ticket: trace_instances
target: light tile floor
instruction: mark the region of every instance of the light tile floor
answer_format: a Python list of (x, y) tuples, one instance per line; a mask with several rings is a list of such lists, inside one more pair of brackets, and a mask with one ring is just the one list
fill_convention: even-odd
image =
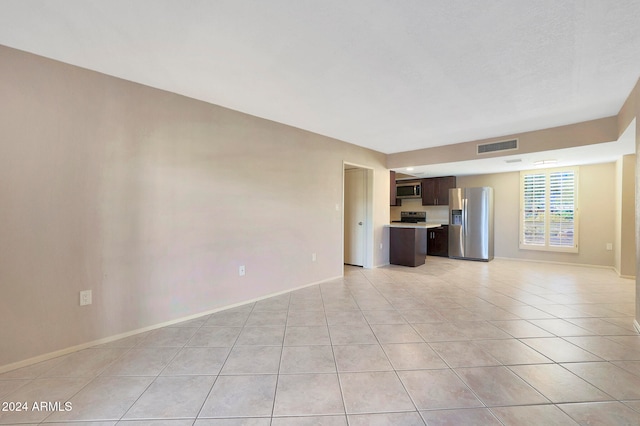
[[(620, 279), (610, 270), (502, 260), (480, 263), (429, 257), (425, 265), (414, 269), (392, 266), (368, 270), (346, 266), (343, 278), (93, 348), (0, 375), (0, 402), (29, 402), (28, 411), (0, 411), (0, 424), (157, 425), (486, 425), (640, 425), (640, 337), (633, 328), (635, 281)], [(33, 411), (33, 401), (71, 402), (71, 411)]]

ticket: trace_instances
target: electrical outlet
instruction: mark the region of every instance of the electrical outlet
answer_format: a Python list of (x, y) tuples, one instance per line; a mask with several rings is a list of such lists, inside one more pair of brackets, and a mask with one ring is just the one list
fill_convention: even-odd
[(317, 257), (316, 253), (312, 253), (311, 258), (312, 262), (316, 262), (317, 261)]
[(92, 291), (90, 290), (83, 290), (85, 291), (80, 291), (80, 306), (83, 306), (92, 304)]
[(239, 265), (239, 271), (238, 269), (239, 276), (244, 276), (246, 271), (245, 270), (245, 265), (241, 265), (240, 267)]
[(606, 249), (607, 251), (611, 251), (613, 250), (613, 246), (612, 243), (607, 243), (606, 245)]

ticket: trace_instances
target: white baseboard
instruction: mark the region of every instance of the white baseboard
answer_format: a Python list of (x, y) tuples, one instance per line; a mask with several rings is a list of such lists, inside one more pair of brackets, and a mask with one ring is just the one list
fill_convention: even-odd
[(613, 268), (614, 270), (620, 278), (626, 279), (630, 279), (635, 280), (636, 278), (636, 276), (634, 274), (633, 276), (629, 275), (625, 275), (621, 274), (619, 270), (614, 266)]
[(603, 265), (597, 265), (577, 263), (565, 262), (559, 262), (543, 260), (529, 259), (514, 258), (502, 257), (494, 257), (494, 259), (504, 260), (511, 261), (518, 261), (536, 263), (540, 263), (560, 265), (571, 266), (575, 266), (592, 268), (603, 269), (609, 269), (615, 271), (615, 267), (611, 266)]
[(127, 332), (95, 340), (41, 355), (24, 360), (0, 366), (0, 373), (3, 373), (35, 364), (85, 349), (95, 346), (112, 342), (121, 339), (190, 320), (195, 319), (218, 312), (269, 298), (333, 280), (343, 278), (343, 274), (333, 277), (310, 283), (290, 289), (266, 295), (249, 300), (195, 314), (137, 329)]
[(528, 259), (513, 258), (503, 257), (494, 257), (494, 259), (497, 259), (509, 261), (517, 261), (539, 263), (553, 264), (557, 265), (576, 266), (591, 268), (604, 269), (610, 269), (614, 271), (620, 278), (627, 279), (635, 280), (637, 276), (626, 275), (622, 275), (619, 271), (615, 266), (597, 265), (576, 263), (566, 262), (558, 262), (542, 260)]

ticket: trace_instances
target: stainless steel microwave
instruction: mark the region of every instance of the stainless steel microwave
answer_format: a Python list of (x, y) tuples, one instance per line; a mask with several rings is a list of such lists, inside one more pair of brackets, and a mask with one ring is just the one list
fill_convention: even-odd
[(422, 186), (420, 181), (398, 181), (396, 184), (396, 198), (421, 198), (422, 194)]

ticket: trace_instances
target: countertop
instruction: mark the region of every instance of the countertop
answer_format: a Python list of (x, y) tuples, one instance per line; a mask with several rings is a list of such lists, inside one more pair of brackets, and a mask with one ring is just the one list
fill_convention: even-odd
[(397, 222), (395, 223), (391, 223), (385, 226), (393, 228), (408, 228), (427, 229), (439, 227), (443, 225), (442, 223), (427, 222), (417, 223), (403, 223)]

